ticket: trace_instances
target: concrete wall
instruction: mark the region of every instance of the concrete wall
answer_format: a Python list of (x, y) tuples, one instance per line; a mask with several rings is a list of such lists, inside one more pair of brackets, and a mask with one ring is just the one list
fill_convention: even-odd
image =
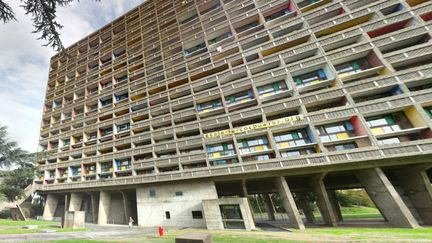
[[(175, 226), (186, 227), (205, 228), (206, 226), (204, 218), (200, 219), (192, 219), (192, 211), (203, 211), (202, 200), (218, 198), (215, 186), (213, 182), (187, 182), (185, 183), (168, 184), (151, 186), (141, 186), (136, 189), (137, 199), (138, 222), (140, 226), (146, 227), (163, 226)], [(150, 197), (150, 190), (154, 190), (155, 194), (155, 197)], [(165, 212), (169, 212), (171, 219), (166, 218)], [(182, 192), (183, 196), (176, 196), (176, 192)]]
[(223, 230), (224, 226), (222, 221), (222, 217), (220, 209), (220, 205), (232, 205), (237, 204), (239, 205), (246, 231), (247, 230), (251, 230), (255, 229), (255, 224), (247, 198), (222, 198), (220, 199), (208, 200), (204, 200), (203, 203), (204, 212), (207, 228), (207, 229), (212, 230)]
[(111, 192), (111, 199), (108, 216), (108, 224), (127, 224), (127, 220), (126, 220), (124, 203), (123, 199), (123, 195), (119, 192)]

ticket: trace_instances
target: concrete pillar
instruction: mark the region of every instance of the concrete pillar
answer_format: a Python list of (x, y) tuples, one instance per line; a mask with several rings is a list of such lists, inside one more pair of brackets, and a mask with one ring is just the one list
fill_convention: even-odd
[(302, 210), (305, 216), (308, 223), (314, 223), (315, 221), (315, 217), (313, 213), (313, 211), (310, 205), (310, 201), (305, 195), (301, 195), (298, 201), (299, 206)]
[(284, 177), (277, 177), (275, 180), (275, 184), (278, 192), (282, 201), (282, 203), (287, 214), (291, 224), (294, 228), (301, 229), (305, 229), (304, 224), (300, 215), (289, 187)]
[(99, 196), (97, 193), (93, 193), (93, 192), (91, 193), (86, 193), (90, 196), (91, 200), (92, 216), (92, 222), (97, 224), (98, 220)]
[(266, 206), (268, 218), (268, 220), (273, 221), (275, 221), (276, 220), (275, 215), (275, 211), (272, 200), (269, 194), (263, 194), (263, 196)]
[(53, 216), (54, 217), (58, 203), (58, 196), (53, 194), (48, 194), (46, 198), (46, 200), (43, 213), (43, 219), (46, 220), (52, 220)]
[(83, 202), (83, 198), (82, 194), (78, 193), (71, 193), (68, 209), (68, 211), (79, 211), (81, 210), (81, 206)]
[(325, 174), (319, 174), (309, 179), (309, 185), (313, 193), (316, 198), (317, 205), (319, 209), (325, 225), (335, 227), (337, 226), (336, 219), (336, 217), (324, 184), (323, 179), (325, 176)]
[(423, 223), (428, 225), (432, 225), (432, 185), (426, 171), (427, 171), (427, 167), (423, 168), (414, 168), (409, 170), (405, 170), (397, 172), (396, 174), (401, 185), (406, 195), (410, 200), (413, 206), (417, 212), (420, 218)]
[(356, 176), (363, 185), (368, 194), (382, 213), (392, 226), (406, 228), (415, 228), (419, 227), (417, 222), (397, 192), (384, 173), (380, 168), (372, 168), (370, 169), (364, 169), (356, 172)]
[(111, 199), (111, 195), (109, 192), (105, 191), (101, 191), (100, 194), (99, 200), (98, 215), (98, 224), (99, 224), (103, 225), (108, 224), (108, 218), (110, 206)]
[[(123, 199), (123, 204), (125, 216), (126, 222), (127, 224), (129, 221), (129, 217), (133, 216), (132, 215), (131, 212), (131, 208), (130, 201), (127, 196), (127, 194), (121, 191), (120, 191), (122, 195)], [(135, 218), (134, 220), (136, 220)]]
[(248, 196), (248, 192), (246, 184), (246, 180), (242, 180), (241, 182), (242, 190), (243, 197), (247, 197)]
[(327, 192), (328, 194), (331, 205), (333, 209), (334, 214), (335, 212), (336, 219), (338, 222), (343, 221), (343, 218), (341, 210), (339, 203), (337, 199), (336, 192), (335, 190), (330, 190)]

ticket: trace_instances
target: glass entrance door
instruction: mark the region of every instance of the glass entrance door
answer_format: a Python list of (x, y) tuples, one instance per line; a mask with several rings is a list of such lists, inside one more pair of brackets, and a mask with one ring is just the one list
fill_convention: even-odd
[(220, 209), (225, 230), (226, 229), (245, 229), (245, 227), (240, 207), (237, 203), (232, 205), (220, 205)]

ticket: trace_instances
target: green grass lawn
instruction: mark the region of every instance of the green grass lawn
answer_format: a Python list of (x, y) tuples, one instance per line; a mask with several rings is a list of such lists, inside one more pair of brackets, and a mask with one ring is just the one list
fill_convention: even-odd
[[(341, 209), (344, 220), (357, 219), (381, 219), (383, 218), (378, 209), (377, 208), (367, 207), (358, 207), (354, 206), (352, 207), (342, 207)], [(314, 211), (315, 218), (318, 220), (322, 219), (318, 209)]]
[(0, 227), (3, 226), (16, 226), (35, 225), (39, 225), (37, 226), (44, 225), (60, 225), (59, 223), (50, 221), (44, 221), (32, 220), (22, 221), (7, 219), (0, 219)]
[[(0, 219), (0, 235), (3, 234), (21, 234), (36, 233), (40, 233), (42, 229), (43, 230), (49, 229), (54, 230), (56, 230), (56, 232), (69, 232), (84, 231), (87, 229), (64, 229), (60, 228), (60, 223), (56, 222), (48, 221), (38, 221), (36, 220), (18, 221), (6, 219)], [(21, 227), (26, 226), (27, 225), (36, 225), (39, 227), (36, 229), (25, 229)]]
[(419, 239), (426, 241), (432, 240), (432, 228), (407, 229), (399, 228), (326, 228), (324, 229), (306, 229), (303, 233), (308, 233), (314, 235), (324, 235), (322, 234), (341, 236), (349, 236), (356, 240), (369, 240), (374, 239), (389, 242), (396, 241), (406, 241)]

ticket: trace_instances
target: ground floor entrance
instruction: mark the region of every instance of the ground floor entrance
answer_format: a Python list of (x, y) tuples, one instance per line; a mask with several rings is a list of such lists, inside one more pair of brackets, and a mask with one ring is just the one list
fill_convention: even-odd
[[(256, 224), (267, 223), (300, 229), (322, 225), (334, 227), (341, 225), (383, 224), (394, 227), (415, 228), (421, 225), (432, 225), (432, 192), (430, 162), (406, 166), (360, 168), (295, 174), (267, 173), (263, 175), (227, 177), (217, 177), (210, 179), (137, 185), (117, 190), (102, 189), (89, 191), (57, 192), (45, 194), (45, 206), (43, 215), (45, 219), (60, 217), (64, 211), (86, 211), (86, 222), (102, 224), (128, 224), (131, 217), (136, 225), (147, 227), (156, 227), (160, 226), (217, 229), (254, 229)], [(346, 204), (344, 194), (360, 195), (370, 201), (370, 211), (365, 211), (363, 216), (354, 214), (342, 206)]]

